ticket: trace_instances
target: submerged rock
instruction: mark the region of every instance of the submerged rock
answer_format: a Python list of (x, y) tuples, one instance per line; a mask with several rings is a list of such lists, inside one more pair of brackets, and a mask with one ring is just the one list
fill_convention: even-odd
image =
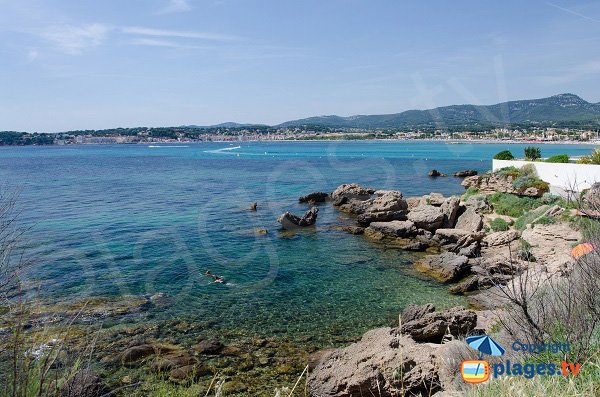
[(132, 363), (154, 354), (155, 354), (155, 350), (153, 346), (148, 344), (144, 344), (142, 345), (134, 346), (127, 349), (120, 354), (119, 358), (122, 364)]
[(193, 349), (197, 352), (201, 354), (217, 354), (223, 349), (224, 345), (220, 342), (216, 340), (204, 340), (193, 346)]
[(301, 218), (289, 212), (283, 214), (276, 220), (286, 229), (291, 230), (301, 227), (312, 226), (316, 221), (318, 212), (318, 208), (312, 206)]

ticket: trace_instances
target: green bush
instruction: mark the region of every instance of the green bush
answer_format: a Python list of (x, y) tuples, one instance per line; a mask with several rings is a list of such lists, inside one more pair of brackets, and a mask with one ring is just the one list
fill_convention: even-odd
[(577, 162), (579, 164), (600, 164), (600, 149), (596, 149), (588, 156), (584, 156), (580, 158)]
[(525, 159), (528, 160), (534, 161), (540, 158), (541, 158), (541, 152), (540, 148), (532, 146), (531, 146), (524, 148)]
[(497, 160), (510, 160), (514, 159), (514, 157), (510, 151), (508, 150), (503, 150), (495, 155), (493, 158)]
[(495, 232), (502, 231), (506, 231), (509, 229), (509, 225), (504, 219), (500, 218), (495, 218), (490, 222), (490, 226), (493, 231)]
[(540, 198), (540, 202), (543, 204), (551, 205), (559, 203), (561, 203), (562, 199), (560, 196), (549, 193), (544, 193), (542, 197)]
[(493, 207), (496, 213), (503, 215), (507, 215), (516, 218), (520, 217), (526, 212), (541, 205), (540, 200), (528, 197), (520, 197), (512, 194), (498, 192), (488, 196), (488, 201)]
[(479, 189), (474, 187), (469, 187), (462, 196), (462, 200), (465, 201), (469, 198), (479, 193)]
[(513, 166), (509, 166), (509, 167), (502, 168), (496, 171), (495, 170), (495, 174), (502, 176), (511, 176), (514, 178), (520, 177), (521, 173), (521, 169), (518, 168)]
[(566, 154), (562, 154), (558, 155), (555, 155), (550, 157), (545, 160), (545, 162), (552, 163), (568, 163), (569, 161), (569, 156)]

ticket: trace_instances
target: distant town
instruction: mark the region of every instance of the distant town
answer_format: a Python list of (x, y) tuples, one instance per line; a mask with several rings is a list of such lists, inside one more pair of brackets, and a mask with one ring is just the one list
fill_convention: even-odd
[(439, 140), (493, 141), (585, 142), (600, 141), (600, 129), (546, 128), (495, 128), (484, 131), (447, 131), (442, 130), (424, 131), (404, 131), (392, 129), (369, 129), (318, 127), (310, 126), (286, 127), (251, 126), (241, 127), (189, 127), (147, 128), (143, 127), (100, 130), (71, 131), (62, 133), (30, 133), (5, 131), (0, 133), (0, 145), (64, 145), (87, 144), (132, 144), (155, 143), (178, 143), (224, 141), (266, 141), (297, 140), (353, 140), (376, 139), (414, 140), (432, 139)]

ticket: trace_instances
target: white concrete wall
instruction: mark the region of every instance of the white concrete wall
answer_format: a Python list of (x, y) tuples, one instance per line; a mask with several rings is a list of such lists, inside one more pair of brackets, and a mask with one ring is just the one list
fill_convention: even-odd
[(573, 190), (577, 192), (590, 187), (594, 182), (600, 182), (600, 165), (567, 163), (555, 163), (535, 162), (519, 160), (493, 160), (493, 171), (502, 168), (513, 166), (519, 168), (527, 164), (533, 164), (540, 179), (550, 184), (552, 193), (561, 194), (568, 190)]

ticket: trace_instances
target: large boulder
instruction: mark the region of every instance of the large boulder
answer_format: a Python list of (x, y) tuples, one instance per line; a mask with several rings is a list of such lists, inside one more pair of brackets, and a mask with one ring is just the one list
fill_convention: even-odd
[(526, 228), (522, 233), (521, 238), (527, 241), (531, 246), (531, 252), (536, 259), (538, 264), (546, 266), (549, 272), (553, 273), (559, 270), (567, 264), (573, 262), (570, 253), (573, 245), (582, 238), (581, 232), (573, 229), (566, 223), (545, 224), (537, 224), (530, 228)]
[(407, 336), (401, 334), (397, 328), (380, 328), (366, 332), (360, 341), (344, 348), (327, 351), (312, 360), (314, 368), (308, 379), (308, 394), (313, 397), (335, 397), (366, 396), (390, 397), (398, 395), (397, 390), (403, 390), (406, 395), (431, 395), (441, 389), (438, 373), (439, 369), (436, 352), (443, 345), (419, 344)]
[(423, 317), (427, 314), (435, 312), (435, 307), (431, 304), (418, 305), (414, 304), (408, 304), (402, 312), (400, 317), (403, 324), (404, 323), (418, 319)]
[(477, 188), (481, 193), (490, 194), (497, 192), (509, 193), (522, 196), (535, 197), (540, 197), (548, 190), (542, 188), (534, 187), (530, 187), (522, 191), (513, 186), (514, 176), (509, 174), (488, 173), (480, 176), (474, 176), (466, 177), (461, 184), (466, 188)]
[(355, 205), (354, 213), (361, 213), (357, 218), (357, 222), (363, 226), (367, 226), (372, 222), (382, 222), (396, 220), (407, 220), (406, 214), (408, 206), (407, 202), (403, 199), (401, 191), (378, 191), (379, 196), (374, 199), (367, 200), (358, 205)]
[(423, 205), (418, 207), (414, 208), (409, 212), (407, 216), (408, 220), (414, 223), (417, 228), (423, 229), (428, 231), (433, 232), (438, 228), (442, 226), (444, 219), (444, 215), (440, 208), (434, 206), (428, 205)]
[(335, 191), (331, 195), (334, 205), (338, 206), (342, 204), (346, 201), (352, 199), (361, 201), (368, 200), (374, 192), (374, 190), (365, 188), (355, 183), (350, 184), (343, 184), (337, 187)]
[(445, 252), (441, 254), (428, 256), (416, 262), (415, 265), (417, 269), (443, 282), (451, 282), (456, 281), (466, 275), (470, 269), (469, 261), (468, 257), (450, 252)]
[(402, 333), (410, 335), (414, 341), (440, 343), (445, 334), (449, 332), (453, 337), (463, 337), (468, 335), (475, 327), (477, 323), (477, 316), (474, 311), (465, 309), (461, 307), (455, 307), (444, 311), (427, 313), (420, 317), (402, 324), (401, 329)]
[(464, 205), (468, 208), (473, 208), (476, 212), (480, 214), (491, 213), (492, 209), (487, 201), (487, 196), (483, 194), (477, 194), (470, 197), (465, 201)]
[(460, 199), (454, 195), (450, 197), (445, 199), (442, 203), (440, 207), (442, 213), (444, 217), (442, 227), (445, 228), (453, 228), (456, 222), (460, 204)]
[(483, 221), (481, 216), (472, 208), (468, 207), (463, 214), (459, 216), (455, 226), (456, 229), (460, 229), (465, 230), (469, 232), (476, 232), (481, 230), (483, 226)]
[(444, 246), (456, 244), (461, 238), (470, 234), (470, 232), (462, 229), (445, 228), (437, 229), (433, 238), (439, 245)]
[(391, 221), (389, 222), (375, 222), (371, 223), (369, 227), (364, 231), (368, 234), (373, 232), (382, 234), (387, 237), (396, 237), (403, 238), (414, 237), (418, 231), (413, 222), (407, 221)]
[(299, 199), (299, 203), (308, 203), (312, 204), (325, 202), (326, 200), (329, 196), (329, 194), (324, 192), (314, 192), (304, 196), (300, 197)]
[(445, 199), (445, 198), (442, 194), (433, 192), (428, 195), (426, 201), (427, 199), (428, 204), (435, 206), (440, 206), (444, 203)]
[(288, 230), (293, 230), (299, 227), (304, 227), (313, 225), (316, 221), (318, 212), (319, 211), (317, 207), (313, 207), (307, 211), (301, 218), (289, 212), (282, 214), (277, 220), (282, 226), (284, 228)]
[(483, 239), (483, 243), (487, 246), (491, 247), (494, 246), (498, 246), (505, 245), (519, 238), (520, 235), (518, 231), (510, 230), (506, 231), (501, 231), (492, 233), (488, 235)]

